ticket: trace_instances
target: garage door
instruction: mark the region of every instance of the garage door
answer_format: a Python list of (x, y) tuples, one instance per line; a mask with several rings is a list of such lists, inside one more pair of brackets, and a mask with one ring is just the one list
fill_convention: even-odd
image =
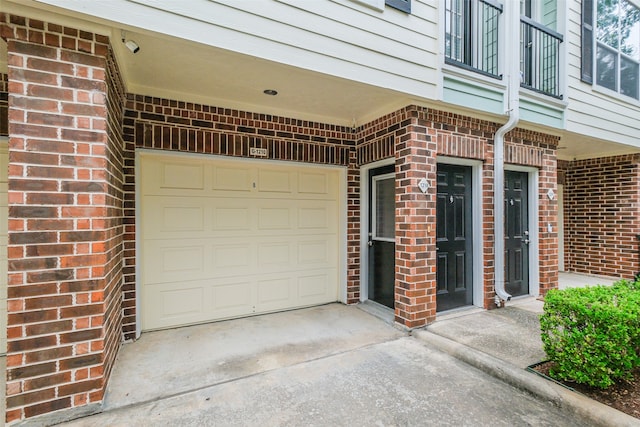
[(337, 301), (338, 297), (340, 171), (336, 169), (247, 160), (224, 159), (199, 156), (181, 156), (141, 152), (139, 159), (141, 252), (142, 330), (150, 330), (276, 311)]

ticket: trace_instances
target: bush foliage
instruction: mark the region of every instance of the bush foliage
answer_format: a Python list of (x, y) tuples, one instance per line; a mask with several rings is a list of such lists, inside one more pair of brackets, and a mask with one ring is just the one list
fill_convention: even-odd
[(619, 379), (630, 379), (634, 370), (640, 366), (640, 281), (630, 282), (622, 280), (609, 287), (599, 286), (549, 291), (545, 297), (544, 311), (540, 319), (544, 349), (550, 361), (554, 362), (555, 367), (550, 371), (550, 375), (556, 379), (572, 381), (605, 389)]

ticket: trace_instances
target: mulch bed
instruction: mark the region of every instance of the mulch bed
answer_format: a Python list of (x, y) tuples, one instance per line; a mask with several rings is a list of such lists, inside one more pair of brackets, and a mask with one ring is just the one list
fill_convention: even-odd
[[(593, 399), (616, 409), (637, 418), (640, 418), (640, 368), (634, 372), (634, 378), (630, 381), (620, 381), (606, 389), (601, 389), (581, 384), (565, 381), (555, 380)], [(552, 362), (545, 362), (532, 368), (549, 377), (549, 370), (552, 366)]]

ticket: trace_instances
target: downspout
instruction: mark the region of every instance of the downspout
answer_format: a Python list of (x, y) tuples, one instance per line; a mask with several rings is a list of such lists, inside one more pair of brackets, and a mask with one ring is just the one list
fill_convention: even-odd
[(520, 55), (520, 20), (518, 3), (513, 2), (506, 2), (504, 23), (506, 31), (505, 44), (505, 55), (507, 67), (505, 67), (507, 88), (507, 113), (509, 117), (508, 121), (496, 131), (494, 139), (494, 233), (495, 241), (494, 264), (495, 268), (494, 277), (494, 285), (496, 294), (495, 301), (497, 306), (511, 299), (511, 295), (505, 290), (505, 259), (504, 252), (505, 248), (504, 211), (504, 150), (505, 146), (504, 139), (505, 134), (516, 127), (519, 121)]

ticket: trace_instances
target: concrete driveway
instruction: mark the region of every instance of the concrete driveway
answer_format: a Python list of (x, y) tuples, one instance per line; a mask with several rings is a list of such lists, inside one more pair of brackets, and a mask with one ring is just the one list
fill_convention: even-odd
[(144, 334), (138, 342), (125, 345), (120, 354), (109, 387), (104, 413), (69, 423), (75, 426), (140, 426), (163, 425), (181, 426), (248, 425), (466, 425), (537, 425), (584, 426), (584, 421), (572, 418), (550, 403), (541, 401), (407, 335), (356, 307), (332, 304), (326, 306), (166, 331)]

